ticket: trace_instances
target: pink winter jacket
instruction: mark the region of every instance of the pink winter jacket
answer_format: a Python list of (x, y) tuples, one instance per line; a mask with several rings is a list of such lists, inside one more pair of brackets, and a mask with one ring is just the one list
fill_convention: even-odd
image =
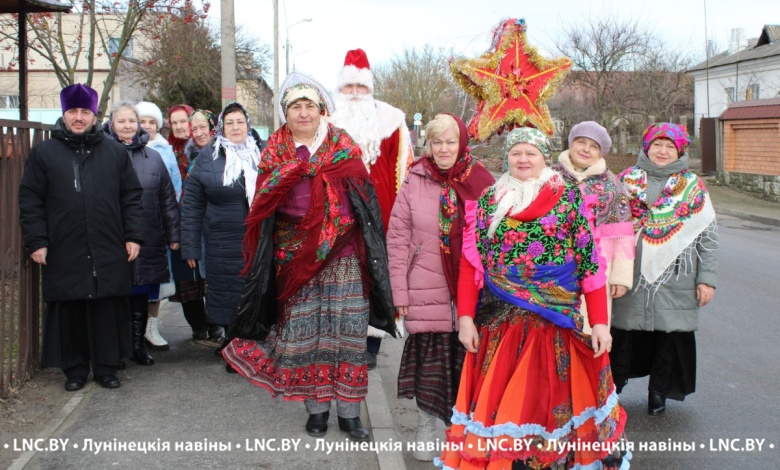
[(392, 210), (387, 238), (390, 277), (395, 307), (408, 306), (408, 313), (403, 324), (409, 333), (457, 331), (458, 325), (454, 302), (450, 295), (442, 265), (439, 241), (439, 202), (441, 187), (430, 179), (423, 164), (412, 167), (399, 192)]

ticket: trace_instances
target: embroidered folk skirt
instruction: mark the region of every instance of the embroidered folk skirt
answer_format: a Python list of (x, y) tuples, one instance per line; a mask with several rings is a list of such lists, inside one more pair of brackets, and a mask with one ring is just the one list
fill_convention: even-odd
[(282, 317), (263, 342), (236, 338), (223, 351), (223, 357), (240, 374), (256, 385), (265, 388), (274, 396), (282, 395), (287, 400), (313, 399), (322, 402), (338, 399), (348, 402), (360, 402), (366, 397), (367, 390), (366, 341), (369, 305), (363, 289), (359, 258), (353, 254), (333, 261), (284, 303), (281, 313)]
[(466, 350), (458, 339), (458, 333), (437, 333), (430, 332), (410, 334), (404, 345), (398, 379), (398, 398), (416, 399), (418, 408), (442, 420), (449, 425), (461, 375), (462, 365)]
[(550, 468), (625, 469), (629, 467), (630, 452), (626, 455), (622, 436), (626, 420), (625, 411), (619, 406), (607, 354), (594, 358), (589, 336), (575, 330), (561, 328), (534, 313), (512, 306), (478, 326), (480, 340), (478, 353), (467, 353), (448, 439), (449, 446), (435, 463), (445, 469), (511, 469), (514, 461), (519, 468)]

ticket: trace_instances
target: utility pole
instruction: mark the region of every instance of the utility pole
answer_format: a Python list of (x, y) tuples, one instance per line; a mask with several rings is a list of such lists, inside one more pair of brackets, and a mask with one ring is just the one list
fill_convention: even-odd
[(272, 104), (273, 112), (273, 127), (272, 132), (279, 128), (280, 120), (277, 103), (280, 97), (279, 96), (280, 91), (279, 88), (280, 85), (279, 80), (279, 0), (273, 0), (274, 6), (274, 77), (273, 100)]
[(222, 95), (222, 105), (223, 109), (230, 103), (236, 101), (237, 97), (236, 84), (236, 65), (235, 42), (235, 23), (234, 0), (221, 0), (221, 65)]

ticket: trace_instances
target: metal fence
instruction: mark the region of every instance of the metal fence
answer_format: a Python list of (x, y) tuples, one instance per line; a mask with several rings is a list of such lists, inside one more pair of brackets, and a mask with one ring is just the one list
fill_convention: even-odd
[(24, 252), (18, 214), (18, 189), (25, 163), (31, 147), (50, 137), (50, 126), (30, 121), (0, 120), (0, 343), (0, 397), (4, 397), (28, 379), (40, 361), (42, 297), (40, 287), (40, 269)]

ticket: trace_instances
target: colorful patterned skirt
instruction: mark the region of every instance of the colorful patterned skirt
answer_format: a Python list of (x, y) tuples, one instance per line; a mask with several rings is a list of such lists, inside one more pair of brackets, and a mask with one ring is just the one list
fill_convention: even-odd
[(415, 399), (419, 408), (449, 424), (458, 389), (465, 349), (458, 339), (458, 333), (438, 333), (429, 332), (410, 334), (404, 345), (398, 379), (398, 398)]
[(622, 436), (626, 420), (625, 411), (619, 406), (607, 354), (594, 359), (589, 336), (575, 330), (560, 328), (534, 313), (511, 306), (478, 326), (480, 344), (478, 353), (467, 353), (448, 437), (449, 445), (435, 463), (445, 469), (511, 469), (514, 461), (522, 462), (527, 468), (628, 469), (630, 453), (626, 454)]
[(256, 385), (265, 388), (274, 396), (282, 395), (287, 400), (313, 399), (322, 402), (338, 399), (348, 402), (361, 402), (367, 394), (366, 340), (369, 302), (364, 294), (359, 259), (355, 254), (333, 261), (284, 303), (281, 313), (282, 319), (271, 331), (264, 342), (236, 338), (223, 349), (223, 357), (240, 374)]

